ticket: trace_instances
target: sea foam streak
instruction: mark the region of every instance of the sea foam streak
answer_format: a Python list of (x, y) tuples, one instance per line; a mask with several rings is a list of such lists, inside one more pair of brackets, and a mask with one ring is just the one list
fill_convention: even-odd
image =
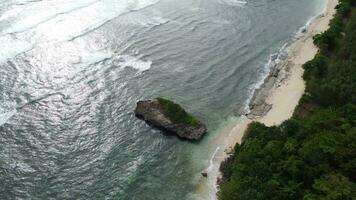
[(89, 66), (89, 65), (104, 61), (104, 60), (112, 58), (112, 53), (96, 52), (89, 52), (87, 53), (82, 53), (82, 55), (80, 57), (80, 65), (85, 66)]
[(241, 7), (247, 3), (246, 1), (234, 0), (220, 0), (220, 3), (229, 4), (227, 5), (235, 6), (239, 6)]
[(3, 14), (0, 18), (0, 22), (5, 22), (11, 20), (11, 26), (1, 31), (1, 34), (16, 33), (25, 31), (38, 25), (54, 18), (59, 15), (63, 15), (74, 11), (78, 9), (83, 8), (97, 2), (97, 0), (83, 0), (79, 1), (67, 0), (60, 1), (50, 1), (32, 2), (22, 5), (18, 5), (9, 10)]
[(168, 23), (170, 21), (167, 19), (163, 18), (160, 16), (154, 13), (151, 14), (153, 15), (149, 15), (137, 12), (138, 13), (132, 13), (129, 15), (123, 16), (120, 21), (119, 23), (121, 24), (128, 25), (142, 26), (147, 27), (153, 27)]
[(10, 35), (7, 35), (0, 37), (0, 42), (1, 46), (0, 51), (0, 63), (2, 63), (6, 61), (6, 60), (15, 56), (19, 54), (27, 51), (31, 49), (32, 47), (32, 45), (26, 41), (20, 40)]
[(138, 71), (139, 72), (143, 72), (150, 69), (153, 61), (142, 59), (143, 55), (130, 56), (132, 55), (120, 55), (109, 52), (101, 52), (97, 51), (99, 52), (83, 53), (78, 64), (82, 65), (83, 66), (88, 66), (93, 64), (106, 62), (123, 69), (126, 68), (132, 68)]
[(77, 37), (85, 34), (101, 26), (107, 22), (121, 15), (132, 11), (139, 10), (158, 2), (157, 0), (153, 1), (131, 1), (116, 3), (114, 3), (110, 0), (103, 1), (97, 2), (91, 5), (64, 15), (60, 15), (51, 20), (41, 24), (35, 29), (31, 30), (35, 36), (36, 40), (42, 40), (43, 37), (46, 40), (58, 40), (56, 41), (70, 40)]
[(214, 151), (214, 152), (209, 161), (209, 165), (207, 169), (207, 173), (209, 174), (208, 178), (209, 192), (209, 197), (206, 197), (210, 200), (216, 200), (215, 195), (217, 191), (217, 187), (216, 182), (218, 175), (219, 174), (215, 172), (217, 172), (219, 167), (216, 163), (217, 156), (219, 155), (219, 151), (221, 151), (221, 147), (219, 145)]
[(152, 62), (152, 61), (147, 60), (147, 61), (140, 58), (141, 56), (134, 57), (134, 56), (125, 55), (121, 55), (116, 58), (115, 63), (117, 65), (124, 68), (129, 67), (131, 67), (141, 72), (145, 71), (151, 68)]
[(0, 113), (0, 126), (1, 126), (7, 122), (12, 116), (16, 114), (17, 111), (15, 110), (10, 110), (12, 111), (3, 112), (5, 113)]
[[(5, 45), (0, 52), (0, 63), (19, 54), (29, 50), (38, 44), (42, 43), (46, 43), (50, 41), (56, 41), (58, 42), (72, 40), (88, 33), (96, 29), (111, 20), (121, 15), (148, 7), (159, 2), (159, 0), (134, 0), (122, 1), (104, 0), (100, 1), (86, 0), (80, 2), (72, 0), (67, 0), (59, 2), (42, 2), (30, 3), (20, 6), (14, 7), (13, 9), (6, 12), (0, 17), (0, 22), (4, 24), (10, 24), (6, 27), (4, 27), (0, 33), (0, 42)], [(27, 38), (22, 40), (17, 38)], [(21, 35), (21, 37), (16, 37)]]

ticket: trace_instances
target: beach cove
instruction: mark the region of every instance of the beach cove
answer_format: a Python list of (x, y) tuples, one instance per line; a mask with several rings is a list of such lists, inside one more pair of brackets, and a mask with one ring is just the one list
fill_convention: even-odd
[[(256, 121), (264, 124), (267, 126), (275, 126), (279, 125), (284, 121), (292, 117), (294, 110), (303, 94), (305, 89), (305, 83), (302, 77), (304, 72), (302, 65), (311, 60), (315, 56), (319, 49), (313, 44), (313, 38), (316, 34), (321, 33), (329, 28), (329, 23), (336, 11), (335, 8), (338, 3), (338, 0), (328, 0), (325, 10), (323, 13), (313, 18), (301, 31), (293, 43), (286, 49), (287, 56), (282, 60), (271, 68), (270, 74), (266, 78), (264, 82), (259, 89), (256, 90), (255, 96), (261, 95), (259, 100), (271, 107), (264, 109), (258, 108), (258, 112), (254, 112), (253, 108), (245, 116), (241, 116), (236, 125), (230, 130), (223, 130), (229, 133), (223, 140), (224, 142), (224, 148), (218, 149), (215, 154), (214, 161), (215, 165), (214, 168), (210, 169), (211, 179), (210, 183), (215, 184), (214, 180), (218, 181), (220, 174), (218, 166), (233, 153), (233, 149), (236, 143), (241, 144), (245, 132), (251, 122)], [(255, 99), (251, 99), (250, 106), (251, 108)], [(212, 186), (217, 188), (217, 185)], [(271, 78), (273, 79), (271, 83)]]

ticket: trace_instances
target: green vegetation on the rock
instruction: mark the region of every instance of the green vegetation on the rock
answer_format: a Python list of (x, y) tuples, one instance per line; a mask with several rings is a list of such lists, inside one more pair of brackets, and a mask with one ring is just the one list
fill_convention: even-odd
[(229, 176), (227, 181), (221, 185), (218, 195), (220, 200), (247, 200), (256, 199), (281, 200), (292, 199), (317, 200), (321, 199), (332, 200), (356, 200), (356, 194), (356, 0), (340, 0), (337, 10), (337, 14), (331, 22), (329, 30), (315, 37), (315, 44), (321, 49), (314, 59), (304, 65), (305, 71), (304, 78), (307, 84), (306, 92), (299, 104), (292, 119), (286, 121), (280, 126), (267, 127), (257, 122), (251, 124), (247, 131), (242, 144), (235, 147), (232, 164), (223, 167)]
[(164, 112), (172, 122), (177, 123), (181, 123), (189, 125), (196, 127), (198, 127), (202, 126), (198, 121), (198, 120), (188, 113), (179, 105), (167, 99), (162, 98), (158, 98), (156, 99), (160, 102), (159, 103), (163, 109)]

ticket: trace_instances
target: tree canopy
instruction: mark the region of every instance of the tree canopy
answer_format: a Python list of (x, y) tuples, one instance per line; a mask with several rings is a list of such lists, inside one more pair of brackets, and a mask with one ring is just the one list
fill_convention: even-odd
[(247, 130), (242, 144), (235, 147), (235, 154), (231, 157), (232, 161), (225, 168), (224, 173), (228, 174), (227, 180), (221, 184), (218, 194), (219, 200), (245, 200), (258, 199), (279, 200), (294, 199), (317, 200), (321, 199), (332, 200), (356, 200), (356, 194), (356, 62), (356, 0), (341, 0), (336, 8), (337, 12), (330, 24), (330, 28), (323, 33), (315, 36), (314, 41), (320, 50), (314, 59), (304, 65), (305, 70), (304, 77), (307, 86), (306, 91), (297, 108), (293, 117), (279, 126), (268, 127), (254, 121)]

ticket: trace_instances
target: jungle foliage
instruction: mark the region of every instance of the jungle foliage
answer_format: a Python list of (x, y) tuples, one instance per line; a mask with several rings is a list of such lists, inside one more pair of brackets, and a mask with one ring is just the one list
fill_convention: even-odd
[(229, 175), (226, 181), (220, 185), (220, 189), (218, 193), (219, 200), (249, 200), (253, 199), (280, 200), (295, 199), (316, 200), (320, 199), (333, 200), (356, 200), (356, 194), (356, 0), (341, 0), (337, 8), (337, 12), (330, 24), (330, 29), (314, 37), (314, 41), (320, 50), (314, 59), (304, 65), (305, 71), (304, 76), (307, 86), (306, 91), (297, 108), (293, 117), (279, 126), (268, 127), (256, 122), (252, 123), (245, 134), (242, 144), (235, 147), (235, 152), (229, 165), (224, 167), (224, 173)]

